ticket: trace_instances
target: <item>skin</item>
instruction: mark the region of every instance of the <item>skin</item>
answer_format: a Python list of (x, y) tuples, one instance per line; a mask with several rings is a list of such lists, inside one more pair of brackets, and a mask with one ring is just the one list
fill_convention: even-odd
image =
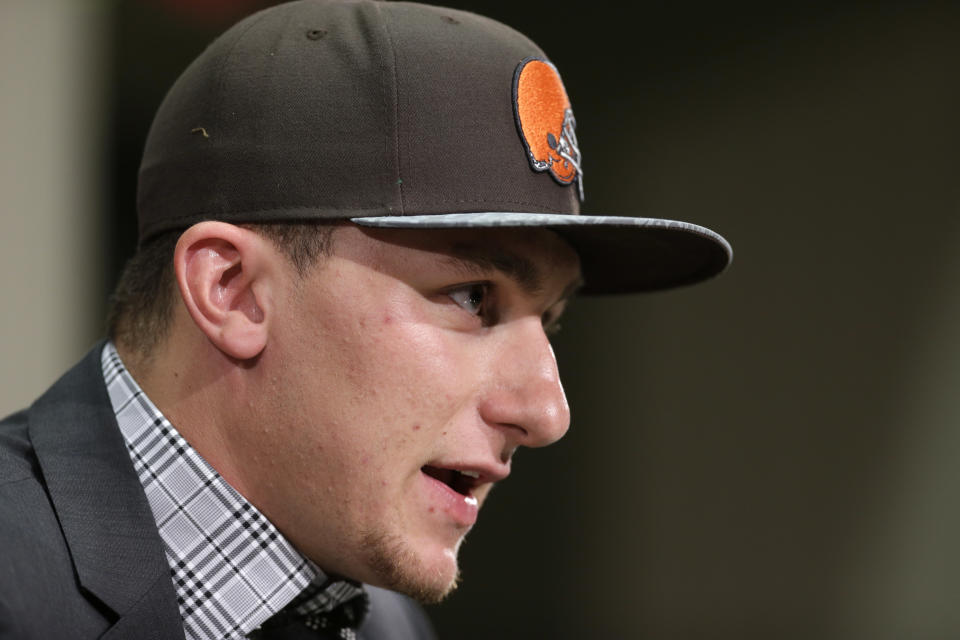
[(269, 241), (250, 231), (220, 222), (203, 222), (183, 233), (174, 260), (181, 297), (169, 337), (147, 367), (121, 347), (121, 354), (144, 389), (184, 436), (232, 485), (266, 515), (293, 544), (326, 571), (407, 593), (425, 601), (438, 601), (457, 584), (457, 551), (473, 521), (451, 504), (463, 499), (424, 472), (425, 467), (471, 472), (468, 493), (481, 506), (494, 482), (506, 478), (516, 448), (545, 446), (561, 438), (569, 426), (569, 412), (545, 326), (555, 321), (579, 280), (579, 263), (573, 250), (554, 233), (541, 229), (516, 230), (372, 231), (345, 224), (334, 233), (332, 253), (302, 277)]

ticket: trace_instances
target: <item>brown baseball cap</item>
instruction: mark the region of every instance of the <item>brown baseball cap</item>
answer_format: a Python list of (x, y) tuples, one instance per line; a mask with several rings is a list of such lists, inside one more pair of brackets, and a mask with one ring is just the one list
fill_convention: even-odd
[(159, 108), (149, 133), (139, 175), (138, 204), (140, 244), (161, 232), (212, 219), (238, 223), (347, 219), (360, 226), (427, 229), (547, 226), (563, 236), (580, 254), (587, 293), (615, 293), (662, 289), (701, 281), (722, 272), (733, 258), (729, 243), (715, 232), (691, 223), (640, 217), (581, 215), (584, 178), (572, 107), (556, 68), (532, 41), (501, 23), (467, 12), (413, 3), (370, 0), (302, 0), (266, 9), (239, 22), (213, 42), (178, 79)]

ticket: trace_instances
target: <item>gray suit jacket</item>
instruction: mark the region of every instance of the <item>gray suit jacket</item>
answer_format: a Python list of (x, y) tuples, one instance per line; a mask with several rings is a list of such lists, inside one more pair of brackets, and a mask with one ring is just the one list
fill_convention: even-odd
[[(47, 640), (101, 638), (105, 640), (183, 640), (183, 630), (170, 572), (150, 508), (126, 451), (103, 381), (100, 366), (101, 342), (30, 407), (0, 422), (0, 639)], [(410, 640), (434, 638), (424, 613), (407, 598), (381, 589), (369, 588), (372, 610), (359, 635), (363, 640)]]

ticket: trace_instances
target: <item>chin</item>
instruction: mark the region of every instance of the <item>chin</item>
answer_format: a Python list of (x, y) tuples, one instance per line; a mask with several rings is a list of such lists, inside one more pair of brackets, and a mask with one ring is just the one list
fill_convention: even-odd
[(400, 537), (380, 532), (364, 535), (364, 549), (366, 563), (377, 580), (372, 584), (402, 593), (424, 604), (435, 604), (440, 602), (456, 589), (459, 581), (459, 572), (457, 560), (457, 553), (462, 537), (454, 549), (445, 549), (427, 557), (415, 550), (412, 545)]

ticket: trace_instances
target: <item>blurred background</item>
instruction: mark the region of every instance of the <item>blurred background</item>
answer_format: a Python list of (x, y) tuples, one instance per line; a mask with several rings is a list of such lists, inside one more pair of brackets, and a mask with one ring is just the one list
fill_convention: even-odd
[[(429, 610), (444, 638), (872, 639), (960, 637), (960, 295), (960, 122), (960, 5), (925, 3), (572, 2), (445, 1), (516, 26), (544, 47), (563, 74), (575, 109), (586, 177), (586, 212), (644, 215), (694, 221), (723, 233), (735, 246), (736, 261), (724, 276), (703, 286), (633, 298), (581, 299), (573, 305), (555, 344), (573, 410), (573, 428), (565, 440), (548, 450), (519, 453), (512, 479), (494, 493), (462, 553), (464, 584), (448, 602)], [(0, 414), (27, 405), (102, 334), (105, 299), (135, 242), (135, 183), (141, 149), (152, 115), (175, 76), (226, 26), (267, 3), (256, 0), (1, 0), (0, 16)]]

